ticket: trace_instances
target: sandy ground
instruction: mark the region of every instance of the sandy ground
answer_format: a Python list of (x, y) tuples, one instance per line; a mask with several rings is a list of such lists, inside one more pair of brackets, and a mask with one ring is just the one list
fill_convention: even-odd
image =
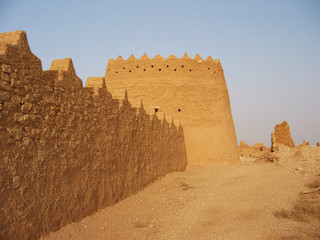
[(203, 165), (188, 165), (186, 172), (172, 173), (150, 185), (142, 191), (118, 203), (80, 221), (69, 225), (59, 231), (52, 233), (42, 240), (64, 239), (90, 239), (94, 240), (103, 239), (161, 239), (165, 240), (192, 239), (238, 239), (261, 239), (265, 240), (274, 239), (290, 240), (295, 239), (320, 239), (320, 226), (319, 221), (301, 222), (288, 219), (275, 217), (274, 213), (279, 210), (291, 208), (297, 200), (300, 192), (305, 188), (304, 184), (309, 180), (310, 176), (300, 175), (286, 168), (270, 163), (252, 163), (253, 158), (242, 158), (242, 165), (225, 165), (221, 164)]

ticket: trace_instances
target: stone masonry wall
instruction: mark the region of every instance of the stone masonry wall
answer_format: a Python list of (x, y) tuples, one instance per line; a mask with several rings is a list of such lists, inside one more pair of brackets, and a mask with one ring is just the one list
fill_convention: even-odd
[(158, 119), (154, 114), (151, 119), (142, 106), (132, 109), (126, 93), (123, 100), (113, 99), (105, 85), (104, 78), (89, 80), (88, 87), (83, 88), (81, 80), (77, 77), (71, 59), (54, 60), (49, 71), (42, 71), (41, 61), (30, 52), (25, 32), (0, 33), (0, 68), (1, 72), (0, 87), (0, 233), (0, 239), (37, 239), (70, 223), (78, 220), (131, 195), (169, 172), (184, 170), (187, 163), (183, 132), (182, 128)]

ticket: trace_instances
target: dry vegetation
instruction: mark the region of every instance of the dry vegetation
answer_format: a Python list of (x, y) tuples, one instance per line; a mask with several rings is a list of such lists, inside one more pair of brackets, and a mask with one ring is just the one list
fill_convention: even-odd
[(317, 178), (310, 183), (305, 185), (309, 188), (309, 189), (300, 193), (299, 199), (296, 203), (292, 209), (286, 210), (288, 209), (283, 209), (274, 213), (275, 217), (294, 219), (292, 220), (300, 221), (309, 222), (313, 220), (317, 220), (320, 221), (320, 178), (318, 175), (318, 178)]

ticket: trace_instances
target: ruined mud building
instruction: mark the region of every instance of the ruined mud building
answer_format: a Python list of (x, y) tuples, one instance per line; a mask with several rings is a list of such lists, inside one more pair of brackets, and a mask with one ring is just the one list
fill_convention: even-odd
[(295, 147), (295, 145), (293, 139), (292, 139), (289, 125), (287, 121), (283, 121), (281, 124), (277, 124), (274, 129), (274, 132), (271, 133), (271, 151), (273, 152), (278, 150), (281, 146), (282, 145), (289, 147)]

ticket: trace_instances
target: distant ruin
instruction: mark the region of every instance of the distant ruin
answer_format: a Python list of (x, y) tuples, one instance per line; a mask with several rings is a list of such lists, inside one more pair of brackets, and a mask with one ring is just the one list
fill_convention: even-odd
[(302, 146), (309, 146), (310, 144), (310, 143), (304, 140), (299, 146), (299, 147)]
[(288, 122), (284, 121), (280, 124), (277, 124), (274, 129), (274, 133), (273, 131), (271, 135), (271, 140), (272, 144), (271, 147), (271, 151), (277, 151), (280, 146), (283, 145), (289, 147), (295, 147), (295, 145), (291, 137), (290, 128)]
[(71, 59), (54, 60), (49, 71), (43, 71), (40, 60), (30, 50), (25, 31), (0, 33), (0, 178), (0, 239), (38, 239), (51, 231), (55, 231), (72, 222), (78, 220), (131, 195), (168, 173), (174, 171), (183, 171), (187, 164), (184, 136), (182, 127), (158, 118), (155, 114), (148, 116), (141, 102), (138, 108), (131, 107), (126, 91), (122, 91), (122, 99), (114, 99), (107, 90), (104, 78), (88, 78), (87, 87), (83, 88), (81, 79), (77, 77)]
[(210, 55), (205, 61), (197, 54), (193, 60), (186, 54), (181, 58), (172, 55), (165, 59), (162, 56), (158, 55), (151, 59), (145, 54), (141, 58), (137, 59), (132, 55), (125, 61), (119, 56), (116, 60), (112, 59), (109, 60), (105, 75), (106, 82), (108, 89), (113, 96), (119, 97), (125, 89), (128, 91), (130, 101), (134, 107), (139, 105), (142, 99), (146, 110), (150, 114), (156, 113), (159, 118), (163, 118), (164, 112), (166, 118), (173, 119), (183, 125), (188, 159), (189, 162), (221, 162), (234, 163), (239, 161), (239, 155), (234, 124), (231, 112), (228, 92), (222, 67), (219, 59), (213, 60)]
[[(317, 159), (319, 159), (320, 155), (317, 149), (318, 144), (317, 142), (317, 146), (312, 146), (308, 141), (303, 141), (299, 146), (295, 146), (293, 139), (292, 140), (289, 124), (287, 121), (283, 121), (282, 123), (275, 126), (274, 131), (271, 135), (271, 148), (266, 147), (261, 143), (257, 143), (252, 146), (249, 145), (243, 141), (240, 142), (239, 149), (240, 156), (245, 158), (248, 157), (253, 159), (256, 158), (254, 161), (261, 162), (286, 162), (292, 164), (297, 164), (295, 171), (297, 173), (304, 172), (306, 168), (310, 170), (312, 169), (312, 166), (316, 165)], [(306, 162), (308, 161), (311, 166), (298, 166), (302, 162)]]
[(263, 143), (257, 143), (252, 146), (249, 145), (243, 141), (241, 141), (240, 144), (239, 148), (239, 152), (241, 157), (259, 157), (265, 153), (268, 152), (270, 152), (270, 148), (266, 147)]

